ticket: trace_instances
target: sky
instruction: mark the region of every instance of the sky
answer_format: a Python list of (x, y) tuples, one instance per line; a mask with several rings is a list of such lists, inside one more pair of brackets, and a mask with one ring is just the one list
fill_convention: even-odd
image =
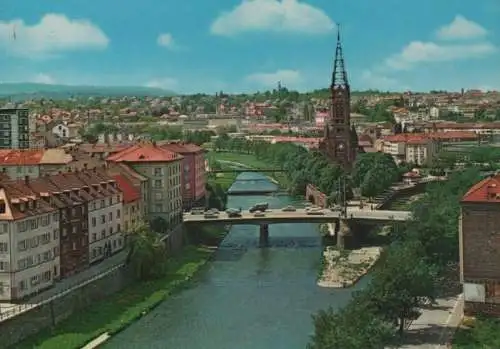
[(275, 88), (279, 82), (289, 89), (303, 91), (330, 86), (336, 40), (336, 28), (340, 24), (348, 77), (353, 90), (375, 89), (397, 91), (459, 90), (463, 88), (500, 89), (500, 0), (421, 0), (417, 1), (387, 0), (198, 0), (181, 1), (163, 0), (43, 0), (1, 0), (0, 5), (0, 82), (35, 82), (51, 84), (160, 87), (180, 93), (251, 92)]

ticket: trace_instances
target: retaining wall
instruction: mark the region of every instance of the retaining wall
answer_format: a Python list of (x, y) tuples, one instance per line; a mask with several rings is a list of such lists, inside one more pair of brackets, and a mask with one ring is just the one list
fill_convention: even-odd
[(66, 319), (74, 313), (81, 310), (106, 297), (121, 290), (130, 284), (133, 279), (125, 266), (121, 266), (104, 274), (99, 277), (72, 290), (57, 296), (51, 300), (44, 302), (13, 317), (3, 320), (0, 324), (0, 348), (9, 348), (24, 339), (54, 325)]

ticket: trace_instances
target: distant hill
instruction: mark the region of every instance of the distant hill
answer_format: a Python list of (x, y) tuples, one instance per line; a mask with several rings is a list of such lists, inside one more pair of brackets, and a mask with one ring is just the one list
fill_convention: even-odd
[(0, 98), (9, 97), (18, 100), (33, 98), (47, 98), (60, 99), (74, 97), (89, 97), (94, 96), (102, 97), (107, 96), (111, 97), (128, 96), (170, 96), (176, 94), (171, 91), (165, 90), (158, 88), (154, 88), (135, 86), (81, 86), (57, 85), (34, 83), (0, 83)]

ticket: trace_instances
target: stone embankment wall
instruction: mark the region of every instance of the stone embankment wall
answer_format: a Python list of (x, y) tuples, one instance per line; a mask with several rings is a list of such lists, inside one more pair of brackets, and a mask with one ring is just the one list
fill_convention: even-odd
[(8, 319), (3, 320), (0, 324), (0, 348), (9, 348), (24, 339), (56, 324), (63, 321), (76, 312), (81, 310), (106, 297), (121, 290), (130, 284), (133, 279), (125, 265), (114, 269), (72, 290), (57, 296), (50, 300)]

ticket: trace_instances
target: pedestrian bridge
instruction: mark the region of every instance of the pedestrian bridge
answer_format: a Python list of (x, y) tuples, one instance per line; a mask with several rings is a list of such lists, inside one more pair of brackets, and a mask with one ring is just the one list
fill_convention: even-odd
[(381, 223), (387, 222), (406, 221), (411, 218), (411, 212), (405, 211), (379, 210), (370, 210), (355, 208), (348, 208), (346, 215), (338, 211), (323, 210), (324, 214), (311, 214), (304, 209), (298, 209), (292, 212), (285, 212), (280, 209), (270, 209), (265, 212), (263, 217), (247, 211), (241, 213), (241, 217), (230, 217), (224, 212), (220, 212), (218, 216), (214, 218), (205, 218), (203, 214), (199, 215), (188, 212), (184, 214), (183, 221), (187, 224), (194, 223), (199, 224), (222, 223), (234, 225), (237, 224), (254, 224), (263, 225), (283, 223), (331, 223), (338, 219), (364, 222)]

